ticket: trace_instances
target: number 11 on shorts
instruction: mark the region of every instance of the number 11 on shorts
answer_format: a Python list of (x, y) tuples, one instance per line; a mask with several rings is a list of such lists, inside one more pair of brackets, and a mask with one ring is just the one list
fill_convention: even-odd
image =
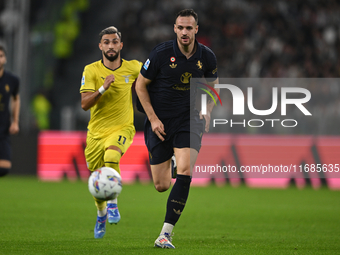
[[(126, 137), (119, 135), (118, 142), (119, 144), (123, 144), (124, 145), (126, 141)], [(123, 142), (122, 140), (123, 137)]]

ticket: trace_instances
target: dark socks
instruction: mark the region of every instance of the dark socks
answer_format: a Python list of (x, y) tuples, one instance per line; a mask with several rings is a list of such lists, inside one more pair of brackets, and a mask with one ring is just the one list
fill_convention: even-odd
[(188, 197), (190, 186), (191, 180), (191, 176), (181, 175), (177, 174), (176, 181), (172, 189), (168, 198), (167, 205), (167, 209), (165, 219), (165, 223), (169, 223), (173, 225), (175, 225), (179, 218), (185, 206)]

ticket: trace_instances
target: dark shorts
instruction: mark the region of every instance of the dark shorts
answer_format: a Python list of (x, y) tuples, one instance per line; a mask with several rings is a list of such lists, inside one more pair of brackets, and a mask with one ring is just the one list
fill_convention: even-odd
[(10, 142), (10, 138), (11, 137), (8, 136), (0, 138), (0, 159), (5, 160), (11, 160), (11, 155)]
[(164, 136), (165, 140), (163, 142), (159, 139), (157, 135), (153, 133), (151, 128), (151, 124), (146, 117), (144, 131), (145, 143), (147, 147), (149, 152), (149, 156), (150, 164), (153, 165), (162, 163), (168, 160), (173, 156), (174, 152), (174, 148), (193, 148), (199, 152), (201, 146), (201, 142), (202, 136), (204, 132), (205, 126), (205, 120), (199, 118), (198, 114), (194, 114), (190, 119), (188, 117), (184, 118), (174, 118), (162, 120), (163, 125), (164, 124), (166, 136)]

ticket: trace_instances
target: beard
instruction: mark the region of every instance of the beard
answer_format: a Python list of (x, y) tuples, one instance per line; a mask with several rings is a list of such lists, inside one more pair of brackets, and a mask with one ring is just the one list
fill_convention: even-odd
[[(111, 55), (111, 56), (106, 53), (107, 52), (103, 52), (103, 53), (107, 60), (109, 60), (111, 62), (115, 61), (118, 57), (120, 55), (120, 51), (118, 51), (115, 55)], [(110, 52), (112, 52), (111, 50)]]
[[(185, 47), (190, 45), (191, 43), (192, 45), (193, 39), (190, 37), (178, 37), (178, 40), (179, 44)], [(187, 41), (185, 42), (183, 42), (183, 39), (187, 39)]]

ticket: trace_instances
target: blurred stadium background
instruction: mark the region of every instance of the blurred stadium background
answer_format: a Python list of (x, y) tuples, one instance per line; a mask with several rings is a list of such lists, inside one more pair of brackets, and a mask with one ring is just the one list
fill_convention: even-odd
[[(117, 226), (109, 226), (104, 240), (92, 239), (95, 208), (86, 184), (88, 174), (83, 153), (89, 113), (81, 110), (79, 90), (84, 65), (100, 59), (101, 55), (98, 49), (98, 34), (103, 28), (114, 25), (122, 32), (124, 45), (122, 58), (145, 61), (150, 51), (157, 43), (174, 38), (173, 24), (176, 11), (185, 8), (192, 8), (198, 13), (200, 27), (197, 39), (212, 48), (218, 57), (219, 77), (248, 78), (338, 78), (340, 74), (340, 2), (335, 0), (145, 0), (113, 1), (91, 0), (0, 0), (0, 40), (8, 49), (7, 68), (20, 77), (22, 103), (20, 121), (21, 134), (12, 137), (13, 167), (9, 176), (1, 179), (0, 206), (0, 254), (100, 254), (108, 250), (120, 254), (159, 254), (159, 250), (153, 249), (153, 241), (164, 218), (164, 206), (168, 193), (157, 194), (151, 183), (148, 165), (148, 158), (142, 132), (144, 115), (135, 112), (136, 135), (133, 144), (121, 160), (124, 183), (136, 183), (124, 186), (119, 203), (123, 219)], [(195, 178), (192, 183), (205, 187), (192, 187), (190, 202), (177, 225), (174, 242), (177, 254), (295, 254), (339, 254), (339, 194), (340, 178), (305, 172), (298, 175), (273, 179), (249, 178), (239, 175), (218, 175)], [(202, 147), (197, 164), (204, 164), (207, 158), (217, 160), (223, 165), (284, 164), (291, 162), (296, 165), (315, 164), (340, 164), (340, 85), (330, 86), (310, 86), (312, 97), (307, 108), (312, 109), (314, 122), (307, 122), (307, 118), (299, 119), (299, 128), (287, 131), (280, 128), (267, 129), (245, 128), (228, 129), (205, 135), (206, 146)], [(215, 117), (222, 112), (218, 105), (214, 111)], [(261, 101), (266, 107), (269, 102), (261, 97)], [(254, 189), (248, 187), (267, 187)]]
[[(340, 76), (340, 5), (339, 1), (303, 0), (290, 1), (286, 0), (264, 1), (244, 0), (186, 0), (182, 1), (152, 0), (111, 1), (95, 0), (1, 0), (0, 5), (0, 40), (8, 49), (8, 69), (20, 76), (22, 105), (21, 112), (21, 135), (12, 138), (13, 144), (13, 169), (11, 174), (36, 174), (39, 160), (46, 163), (39, 152), (40, 140), (50, 136), (57, 141), (66, 140), (70, 142), (73, 138), (78, 147), (61, 169), (72, 168), (71, 175), (81, 176), (83, 165), (82, 151), (84, 144), (84, 135), (89, 117), (89, 112), (84, 112), (80, 106), (79, 87), (83, 69), (85, 65), (101, 58), (98, 48), (98, 33), (104, 28), (114, 24), (121, 31), (124, 44), (122, 57), (126, 59), (137, 59), (144, 62), (150, 51), (157, 43), (174, 38), (173, 27), (175, 14), (182, 8), (193, 8), (199, 15), (199, 23), (200, 27), (197, 39), (213, 49), (217, 57), (220, 77), (253, 78), (259, 77), (280, 78), (336, 78)], [(309, 101), (315, 112), (322, 121), (314, 123), (302, 123), (300, 129), (291, 129), (289, 136), (309, 135), (313, 137), (322, 137), (332, 135), (333, 139), (339, 135), (340, 105), (340, 87), (312, 86), (311, 93), (319, 96)], [(288, 135), (278, 128), (265, 132), (252, 129), (229, 129), (230, 136), (237, 135)], [(137, 131), (142, 131), (144, 115), (135, 111), (135, 123)], [(143, 150), (143, 139), (137, 136), (137, 149)], [(322, 162), (314, 152), (314, 163)], [(145, 165), (146, 157), (139, 159)], [(53, 155), (56, 163), (60, 158)], [(311, 143), (311, 150), (315, 144)]]

